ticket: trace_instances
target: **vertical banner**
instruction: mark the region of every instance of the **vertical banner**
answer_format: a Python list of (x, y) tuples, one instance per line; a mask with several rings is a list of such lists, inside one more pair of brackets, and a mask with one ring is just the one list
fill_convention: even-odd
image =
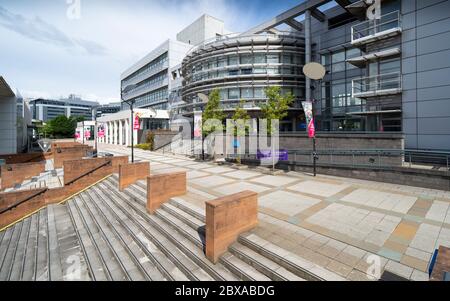
[(85, 130), (84, 136), (86, 136), (84, 137), (89, 139), (91, 137), (91, 133), (90, 130)]
[(100, 138), (104, 138), (105, 136), (105, 132), (103, 124), (102, 126), (101, 124), (98, 128), (98, 136), (96, 137)]
[(194, 112), (194, 138), (201, 138), (202, 136), (202, 112)]
[(136, 130), (140, 130), (140, 118), (138, 114), (136, 114), (134, 120), (133, 129)]
[(306, 118), (307, 125), (307, 129), (309, 138), (315, 138), (316, 133), (315, 128), (313, 113), (313, 105), (312, 101), (304, 101), (302, 103)]

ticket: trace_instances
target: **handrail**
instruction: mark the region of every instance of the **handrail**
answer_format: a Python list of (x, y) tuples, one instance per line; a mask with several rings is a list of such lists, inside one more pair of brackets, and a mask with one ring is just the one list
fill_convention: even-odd
[(4, 209), (0, 210), (0, 215), (11, 210), (32, 199), (44, 193), (49, 190), (48, 188), (44, 188), (42, 189), (41, 189), (37, 192), (32, 194), (24, 199), (17, 202), (9, 206)]
[(105, 166), (110, 165), (112, 164), (112, 160), (108, 160), (108, 161), (93, 169), (81, 175), (65, 184), (66, 186), (70, 185), (74, 183), (82, 178), (83, 178)]

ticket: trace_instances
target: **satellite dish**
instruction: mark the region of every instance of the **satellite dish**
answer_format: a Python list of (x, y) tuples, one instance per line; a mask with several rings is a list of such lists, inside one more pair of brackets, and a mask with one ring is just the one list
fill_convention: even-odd
[(303, 68), (304, 75), (311, 79), (316, 80), (324, 79), (322, 78), (326, 75), (326, 70), (324, 66), (318, 63), (314, 62), (306, 64)]

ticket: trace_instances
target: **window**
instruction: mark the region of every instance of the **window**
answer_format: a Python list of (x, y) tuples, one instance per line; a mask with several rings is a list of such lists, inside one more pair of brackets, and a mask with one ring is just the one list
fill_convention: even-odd
[(272, 64), (276, 64), (280, 62), (279, 60), (279, 56), (278, 54), (274, 55), (273, 54), (269, 54), (268, 56), (267, 54), (267, 63)]
[(292, 64), (292, 55), (288, 54), (283, 54), (283, 63), (286, 64)]
[(235, 66), (239, 64), (238, 56), (231, 56), (229, 57), (228, 58), (228, 65), (231, 66)]
[(355, 58), (356, 57), (361, 56), (361, 51), (357, 48), (350, 48), (352, 49), (347, 49), (346, 51), (347, 55), (347, 59), (351, 58)]
[(219, 58), (218, 61), (218, 67), (225, 67), (227, 63), (226, 62), (226, 58)]
[(243, 64), (253, 64), (253, 57), (250, 55), (241, 55), (240, 59), (240, 63)]
[(247, 99), (253, 98), (253, 89), (251, 88), (242, 88), (241, 91), (241, 97)]
[(346, 85), (344, 84), (333, 84), (332, 87), (332, 93), (333, 103), (333, 107), (342, 107), (346, 105)]
[(332, 65), (332, 73), (335, 73), (345, 71), (346, 63), (344, 62), (340, 62), (342, 63), (337, 63)]
[(230, 70), (229, 72), (229, 76), (237, 76), (239, 74), (239, 70)]
[(253, 71), (254, 74), (266, 74), (266, 68), (254, 68)]
[(234, 89), (229, 89), (228, 92), (229, 92), (228, 95), (228, 99), (239, 99), (240, 96), (239, 89), (233, 88)]
[(254, 91), (254, 97), (257, 98), (265, 98), (265, 92), (263, 88), (255, 88)]
[(345, 61), (345, 53), (344, 51), (340, 51), (340, 52), (333, 53), (332, 56), (332, 63), (334, 64), (336, 63)]
[(321, 56), (321, 61), (322, 65), (326, 66), (330, 64), (330, 59), (331, 59), (329, 54), (326, 54)]
[(242, 75), (249, 75), (253, 73), (252, 71), (253, 71), (251, 68), (249, 69), (242, 69), (241, 72)]
[(263, 54), (255, 54), (254, 57), (254, 63), (257, 64), (262, 64), (266, 63), (266, 56)]

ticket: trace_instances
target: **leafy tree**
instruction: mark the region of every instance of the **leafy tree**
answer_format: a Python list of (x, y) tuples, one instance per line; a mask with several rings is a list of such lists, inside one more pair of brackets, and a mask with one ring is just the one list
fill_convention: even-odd
[(267, 120), (267, 124), (268, 128), (267, 130), (269, 135), (272, 134), (272, 129), (271, 120), (281, 120), (288, 116), (288, 110), (294, 101), (294, 97), (291, 92), (284, 95), (281, 94), (281, 89), (278, 85), (273, 87), (269, 87), (265, 89), (268, 100), (266, 104), (261, 105), (261, 110), (263, 118)]
[(57, 138), (71, 138), (74, 136), (77, 124), (77, 118), (73, 117), (67, 118), (64, 114), (51, 120), (44, 126), (43, 131), (46, 136)]
[[(232, 119), (235, 123), (236, 122), (240, 120), (246, 121), (250, 119), (251, 118), (247, 111), (244, 107), (245, 101), (241, 100), (238, 106), (236, 107), (234, 115), (233, 114)], [(246, 125), (244, 129), (237, 127), (234, 128), (234, 135), (237, 136), (244, 136), (248, 133), (249, 129), (250, 128)]]
[(205, 137), (214, 132), (216, 129), (215, 127), (209, 128), (205, 128), (205, 125), (208, 120), (218, 120), (223, 123), (223, 121), (226, 117), (226, 115), (220, 105), (220, 91), (219, 89), (215, 89), (210, 93), (209, 97), (208, 102), (204, 110), (202, 120), (203, 118), (203, 136)]

